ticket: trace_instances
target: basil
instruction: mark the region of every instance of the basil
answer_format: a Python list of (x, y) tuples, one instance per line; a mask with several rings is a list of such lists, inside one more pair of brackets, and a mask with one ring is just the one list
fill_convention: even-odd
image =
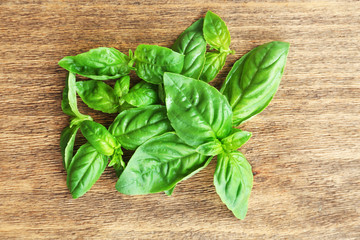
[(136, 64), (135, 65), (136, 70), (136, 74), (142, 79), (150, 83), (157, 84), (162, 83), (163, 76), (164, 72), (170, 72), (179, 73), (182, 71), (184, 63), (184, 55), (178, 53), (168, 48), (152, 45), (139, 45), (135, 51), (134, 55)]
[[(74, 199), (85, 194), (101, 176), (107, 166), (113, 167), (118, 178), (115, 188), (121, 193), (129, 195), (149, 194), (163, 192), (168, 196), (172, 195), (178, 183), (189, 178), (203, 169), (217, 156), (214, 184), (220, 198), (238, 219), (244, 219), (247, 212), (250, 194), (253, 184), (253, 176), (251, 166), (242, 153), (237, 150), (251, 138), (251, 133), (237, 128), (240, 124), (261, 112), (269, 103), (275, 94), (283, 73), (290, 44), (283, 42), (270, 42), (257, 47), (236, 61), (219, 91), (207, 83), (215, 79), (224, 66), (228, 55), (235, 52), (230, 49), (231, 41), (230, 33), (224, 21), (215, 13), (208, 11), (205, 16), (192, 24), (177, 38), (171, 49), (155, 45), (139, 45), (133, 53), (130, 49), (128, 56), (113, 48), (100, 47), (74, 56), (68, 56), (59, 61), (59, 65), (69, 71), (66, 82), (61, 105), (63, 112), (71, 117), (69, 126), (65, 127), (60, 136), (60, 145), (64, 168), (67, 173), (67, 185)], [(103, 112), (117, 115), (108, 128), (94, 121), (90, 116), (80, 113), (77, 107), (77, 94), (88, 107)], [(74, 147), (77, 133), (79, 129), (87, 142), (79, 148), (74, 156)], [(131, 83), (132, 70), (142, 81)], [(93, 80), (76, 81), (76, 73)], [(123, 158), (124, 150), (131, 151), (131, 159)], [(117, 81), (97, 81), (113, 79)]]
[(79, 54), (75, 56), (68, 56), (59, 61), (59, 65), (69, 71), (95, 80), (104, 80), (115, 79), (128, 74), (130, 72), (130, 68), (128, 65), (130, 60), (129, 57), (115, 49), (111, 48), (99, 47), (100, 48), (93, 49), (87, 52)]
[(100, 177), (106, 167), (108, 161), (106, 156), (100, 153), (90, 144), (86, 143), (80, 147), (76, 154), (73, 158), (68, 170), (67, 183), (70, 192), (74, 198), (80, 197), (85, 194)]
[(227, 98), (233, 110), (233, 125), (238, 126), (243, 122), (261, 112), (268, 105), (275, 94), (279, 85), (284, 69), (289, 48), (289, 44), (284, 42), (270, 42), (256, 48), (236, 62), (227, 77), (221, 89), (221, 91)]
[(214, 177), (214, 184), (217, 192), (221, 199), (234, 214), (238, 219), (244, 219), (247, 212), (248, 201), (253, 184), (253, 176), (250, 165), (245, 158), (240, 152), (234, 152), (230, 153), (224, 153), (219, 155), (215, 172)]
[(153, 193), (159, 192), (171, 189), (179, 182), (193, 172), (200, 168), (207, 158), (204, 156), (196, 152), (194, 148), (186, 144), (174, 133), (167, 133), (154, 138), (146, 142), (137, 149), (119, 179), (116, 185), (116, 188), (119, 192), (130, 195), (135, 195)]

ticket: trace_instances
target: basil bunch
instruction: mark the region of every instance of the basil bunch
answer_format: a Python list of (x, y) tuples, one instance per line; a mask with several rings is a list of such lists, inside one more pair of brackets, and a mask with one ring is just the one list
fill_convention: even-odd
[[(209, 11), (204, 18), (197, 21), (182, 33), (171, 48), (167, 48), (153, 45), (139, 45), (134, 53), (130, 50), (128, 56), (113, 48), (98, 48), (78, 55), (63, 58), (58, 64), (69, 71), (63, 95), (62, 110), (71, 117), (70, 125), (62, 131), (60, 143), (64, 166), (67, 173), (67, 185), (73, 197), (77, 198), (85, 194), (100, 177), (107, 166), (112, 166), (119, 178), (116, 184), (116, 189), (123, 194), (133, 195), (163, 192), (170, 196), (179, 182), (192, 176), (207, 166), (216, 155), (217, 163), (214, 175), (214, 183), (216, 191), (222, 200), (238, 219), (242, 219), (246, 216), (248, 202), (253, 183), (253, 176), (250, 164), (238, 149), (251, 138), (251, 133), (237, 128), (240, 124), (259, 113), (269, 104), (279, 85), (284, 69), (290, 44), (283, 42), (270, 42), (255, 48), (241, 58), (235, 63), (219, 91), (207, 83), (215, 78), (224, 65), (227, 55), (234, 53), (230, 48), (230, 34), (226, 25), (220, 17)], [(119, 113), (111, 125), (107, 128), (93, 120), (90, 116), (78, 112), (76, 92), (90, 108), (107, 113)], [(73, 156), (76, 135), (79, 129), (87, 141)], [(143, 80), (131, 88), (129, 74), (132, 69)], [(136, 151), (127, 163), (122, 159), (123, 149)], [(93, 79), (76, 82), (75, 73)], [(110, 80), (117, 79), (113, 87), (100, 80)]]

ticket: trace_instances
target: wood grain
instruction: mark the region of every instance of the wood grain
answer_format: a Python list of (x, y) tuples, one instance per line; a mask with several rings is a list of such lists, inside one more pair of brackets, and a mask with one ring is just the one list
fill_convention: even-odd
[[(360, 239), (360, 130), (360, 1), (354, 1), (187, 1), (117, 1), (55, 0), (51, 1), (33, 0), (0, 0), (0, 7), (0, 183), (0, 239)], [(213, 84), (218, 88), (235, 60), (255, 46), (275, 39), (292, 43), (285, 73), (277, 95), (266, 110), (242, 126), (244, 130), (253, 132), (253, 137), (242, 149), (256, 173), (247, 218), (243, 221), (236, 220), (217, 195), (212, 180), (216, 161), (212, 162), (207, 169), (179, 185), (172, 197), (159, 194), (132, 197), (119, 194), (114, 187), (116, 180), (114, 173), (110, 168), (84, 197), (73, 201), (67, 189), (59, 146), (60, 131), (68, 124), (68, 118), (61, 112), (60, 103), (66, 72), (56, 64), (65, 55), (73, 55), (99, 46), (116, 47), (124, 53), (142, 43), (169, 46), (186, 27), (205, 14), (208, 9), (216, 12), (226, 21), (232, 36), (232, 47), (237, 53), (229, 58), (223, 70)], [(91, 114), (96, 120), (108, 126), (115, 116), (92, 111), (81, 105), (82, 111)]]

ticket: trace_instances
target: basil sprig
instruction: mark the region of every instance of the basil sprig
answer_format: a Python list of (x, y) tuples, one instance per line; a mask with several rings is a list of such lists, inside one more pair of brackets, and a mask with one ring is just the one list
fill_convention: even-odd
[[(216, 14), (208, 11), (205, 16), (192, 24), (180, 35), (171, 48), (152, 45), (139, 45), (133, 53), (130, 49), (128, 56), (113, 48), (97, 48), (77, 55), (63, 58), (58, 64), (69, 71), (61, 105), (63, 112), (70, 116), (70, 124), (61, 132), (60, 145), (64, 167), (67, 173), (67, 185), (74, 199), (83, 196), (101, 176), (107, 166), (114, 168), (118, 179), (115, 187), (119, 192), (129, 195), (149, 194), (163, 192), (168, 196), (172, 195), (177, 184), (189, 178), (203, 169), (217, 156), (217, 162), (214, 177), (214, 185), (220, 198), (238, 219), (243, 219), (247, 213), (249, 197), (253, 184), (253, 176), (251, 166), (242, 153), (238, 149), (250, 139), (253, 134), (238, 128), (240, 124), (261, 112), (269, 103), (277, 91), (284, 69), (289, 48), (289, 43), (276, 41), (264, 44), (255, 48), (236, 61), (219, 91), (207, 83), (214, 79), (223, 67), (229, 54), (235, 53), (230, 48), (231, 40), (229, 31), (224, 21)], [(106, 113), (119, 113), (108, 128), (96, 122), (88, 115), (80, 113), (77, 107), (77, 97), (76, 93), (88, 107)], [(79, 129), (87, 141), (74, 155), (74, 147), (77, 133)], [(143, 80), (132, 86), (129, 75), (132, 69)], [(123, 159), (124, 150), (135, 151), (129, 160)], [(91, 79), (77, 82), (75, 73)], [(98, 80), (110, 80), (116, 79), (115, 84), (109, 84)]]

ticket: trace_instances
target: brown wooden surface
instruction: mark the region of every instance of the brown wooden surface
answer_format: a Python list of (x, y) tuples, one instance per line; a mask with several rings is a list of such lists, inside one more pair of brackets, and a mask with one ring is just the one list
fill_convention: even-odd
[[(214, 1), (210, 2), (174, 1), (82, 1), (0, 0), (0, 238), (103, 239), (360, 239), (360, 130), (360, 1)], [(215, 11), (226, 21), (232, 36), (232, 48), (238, 53), (229, 57), (224, 69), (214, 83), (218, 88), (235, 60), (257, 45), (274, 40), (289, 41), (291, 45), (287, 66), (278, 93), (267, 109), (244, 125), (243, 129), (253, 132), (253, 137), (242, 149), (256, 174), (247, 217), (244, 221), (238, 221), (220, 200), (215, 191), (212, 180), (216, 161), (212, 162), (207, 169), (179, 185), (172, 197), (159, 194), (144, 196), (125, 196), (115, 191), (116, 176), (109, 168), (91, 190), (82, 198), (73, 200), (67, 190), (59, 146), (60, 132), (68, 124), (68, 118), (61, 112), (60, 103), (66, 72), (57, 65), (58, 60), (67, 55), (73, 55), (100, 46), (115, 47), (124, 53), (142, 43), (170, 46), (181, 32), (194, 21), (205, 14), (208, 9)], [(108, 126), (115, 117), (89, 110), (81, 105), (82, 111), (91, 114), (96, 120)]]

